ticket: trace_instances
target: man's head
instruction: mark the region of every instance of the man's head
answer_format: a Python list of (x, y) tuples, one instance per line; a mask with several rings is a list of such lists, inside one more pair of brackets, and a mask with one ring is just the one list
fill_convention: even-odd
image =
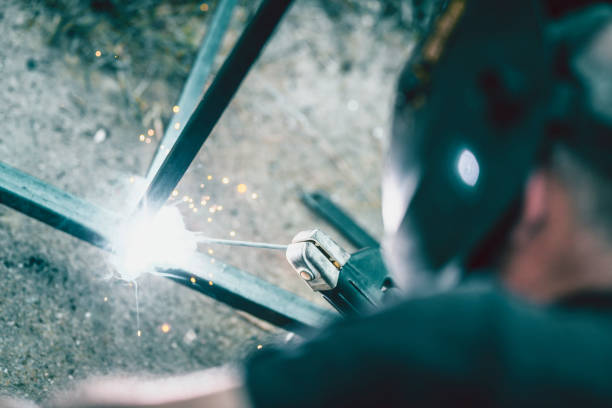
[[(513, 4), (456, 0), (451, 2), (427, 39), (417, 49), (400, 78), (388, 165), (383, 188), (383, 212), (387, 234), (386, 248), (390, 266), (404, 287), (418, 290), (425, 286), (453, 280), (459, 270), (493, 266), (500, 270), (511, 287), (532, 298), (545, 300), (564, 291), (579, 265), (569, 266), (585, 256), (586, 249), (603, 245), (598, 233), (590, 234), (595, 213), (611, 218), (603, 208), (607, 199), (602, 191), (610, 176), (605, 164), (607, 155), (600, 150), (607, 144), (610, 148), (610, 124), (592, 119), (609, 94), (595, 93), (592, 81), (601, 82), (601, 64), (612, 66), (602, 50), (602, 42), (609, 44), (604, 28), (610, 20), (610, 10), (605, 7), (556, 25), (545, 35), (538, 13), (529, 1)], [(612, 111), (602, 107), (604, 117), (612, 117)]]
[(534, 301), (547, 302), (578, 292), (586, 291), (612, 289), (612, 181), (594, 170), (566, 146), (556, 146), (547, 164), (542, 164), (534, 169), (525, 185), (521, 200), (521, 208), (515, 223), (509, 228), (497, 266), (503, 280), (509, 289)]
[[(556, 70), (560, 80), (553, 95), (554, 101), (560, 105), (550, 120), (549, 136), (552, 140), (546, 159), (535, 163), (523, 190), (518, 217), (508, 232), (503, 253), (499, 260), (499, 268), (505, 282), (511, 289), (536, 301), (549, 301), (577, 291), (612, 289), (612, 9), (605, 7), (595, 7), (571, 16), (549, 27), (548, 36), (557, 49)], [(569, 84), (576, 82), (580, 85), (571, 92)], [(582, 116), (576, 120), (571, 116)]]

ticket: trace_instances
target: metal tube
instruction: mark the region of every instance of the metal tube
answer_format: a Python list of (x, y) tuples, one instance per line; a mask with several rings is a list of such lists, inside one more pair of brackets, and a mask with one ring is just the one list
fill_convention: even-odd
[(380, 246), (379, 242), (374, 238), (364, 229), (348, 214), (340, 207), (331, 201), (331, 199), (324, 193), (319, 191), (308, 193), (304, 193), (301, 198), (303, 203), (310, 209), (328, 222), (349, 241), (359, 249), (363, 248), (372, 247), (376, 248)]
[(77, 197), (58, 189), (5, 164), (0, 161), (0, 203), (67, 233), (75, 237), (106, 250), (110, 250), (110, 243), (109, 238), (112, 234), (113, 229), (121, 219), (115, 214), (105, 210)]
[(153, 178), (138, 206), (154, 213), (161, 208), (188, 168), (190, 164), (211, 132), (240, 85), (289, 6), (293, 0), (264, 0), (254, 16), (247, 26), (210, 86), (187, 121), (176, 142)]
[(179, 135), (179, 129), (176, 129), (175, 124), (184, 124), (192, 113), (199, 100), (204, 92), (205, 86), (213, 67), (215, 59), (230, 22), (237, 0), (221, 0), (217, 6), (193, 65), (183, 88), (177, 104), (179, 111), (174, 114), (167, 127), (147, 172), (147, 178), (148, 184), (162, 165), (166, 153), (175, 143)]

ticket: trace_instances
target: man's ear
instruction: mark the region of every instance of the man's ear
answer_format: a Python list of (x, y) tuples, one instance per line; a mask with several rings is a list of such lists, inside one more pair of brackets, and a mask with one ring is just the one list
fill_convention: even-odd
[(521, 246), (529, 243), (532, 238), (539, 233), (548, 220), (550, 209), (550, 189), (551, 177), (550, 173), (544, 170), (536, 170), (530, 176), (526, 184), (523, 196), (522, 211), (512, 237), (514, 245)]

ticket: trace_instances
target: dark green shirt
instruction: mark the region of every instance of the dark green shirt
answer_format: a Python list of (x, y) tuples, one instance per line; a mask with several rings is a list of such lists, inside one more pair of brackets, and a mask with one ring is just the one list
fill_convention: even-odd
[(477, 407), (492, 406), (524, 407), (561, 406), (612, 406), (612, 296), (593, 295), (576, 297), (556, 306), (543, 308), (527, 304), (495, 290), (458, 290), (453, 292), (408, 301), (375, 315), (356, 320), (343, 321), (326, 329), (315, 338), (291, 349), (262, 351), (252, 358), (247, 367), (247, 385), (255, 407), (353, 407), (404, 406), (416, 407), (465, 406)]

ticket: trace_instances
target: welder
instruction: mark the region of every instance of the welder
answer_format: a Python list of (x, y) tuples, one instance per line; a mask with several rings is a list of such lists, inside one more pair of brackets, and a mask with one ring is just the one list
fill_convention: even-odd
[(262, 350), (241, 369), (221, 369), (158, 381), (103, 380), (85, 385), (62, 400), (58, 406), (254, 407), (467, 406), (612, 406), (612, 6), (592, 5), (547, 23), (531, 1), (451, 0), (427, 36), (416, 48), (401, 75), (383, 187), (384, 249), (387, 264), (405, 298), (368, 316), (344, 319), (293, 348)]

